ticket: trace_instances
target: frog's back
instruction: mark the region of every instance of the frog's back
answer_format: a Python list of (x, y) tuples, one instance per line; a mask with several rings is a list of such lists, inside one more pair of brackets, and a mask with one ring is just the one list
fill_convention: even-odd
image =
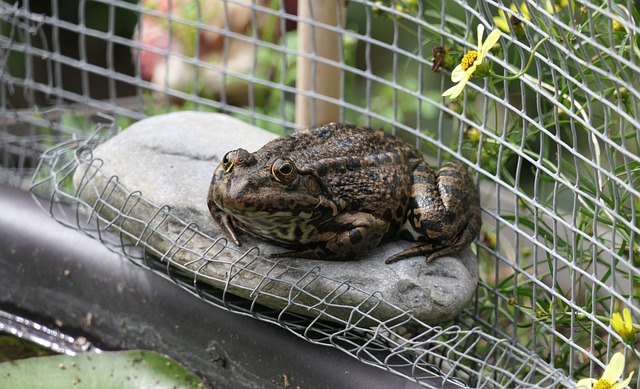
[(330, 123), (321, 126), (301, 131), (287, 137), (280, 138), (274, 142), (274, 147), (286, 153), (300, 165), (308, 165), (321, 160), (329, 160), (339, 157), (363, 158), (382, 153), (396, 154), (405, 159), (421, 158), (415, 149), (394, 136), (378, 130), (341, 123)]

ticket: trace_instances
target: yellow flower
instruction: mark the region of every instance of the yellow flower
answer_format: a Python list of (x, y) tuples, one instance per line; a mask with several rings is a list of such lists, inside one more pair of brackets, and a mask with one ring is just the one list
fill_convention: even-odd
[(617, 382), (623, 375), (625, 359), (622, 353), (616, 352), (612, 357), (609, 363), (606, 367), (602, 377), (598, 380), (591, 378), (582, 379), (576, 383), (577, 389), (621, 389), (626, 388), (632, 377), (634, 372), (631, 372), (625, 381)]
[(471, 50), (464, 55), (460, 64), (452, 71), (451, 78), (452, 81), (457, 84), (445, 91), (441, 96), (450, 96), (451, 99), (454, 99), (461, 94), (466, 84), (480, 65), (482, 65), (485, 57), (489, 50), (496, 44), (500, 37), (501, 33), (499, 29), (496, 29), (491, 32), (485, 41), (483, 41), (484, 27), (481, 23), (477, 28), (478, 44), (478, 50)]
[(611, 324), (614, 330), (622, 337), (625, 342), (632, 344), (635, 340), (635, 330), (630, 312), (628, 308), (624, 308), (622, 317), (618, 312), (613, 313), (611, 320)]
[(516, 34), (521, 35), (524, 31), (524, 27), (522, 21), (519, 17), (520, 15), (523, 19), (532, 20), (526, 4), (522, 4), (519, 9), (515, 4), (511, 4), (510, 8), (517, 16), (512, 16), (508, 18), (504, 11), (501, 9), (498, 10), (500, 16), (493, 18), (494, 22), (498, 28), (504, 32), (509, 33), (510, 31), (510, 25), (512, 26)]
[(616, 20), (612, 20), (612, 27), (614, 31), (625, 31), (625, 27), (623, 23), (621, 23)]
[(567, 6), (569, 1), (570, 0), (548, 0), (546, 4), (546, 11), (553, 14), (554, 11), (554, 7), (556, 12), (561, 12), (563, 8)]

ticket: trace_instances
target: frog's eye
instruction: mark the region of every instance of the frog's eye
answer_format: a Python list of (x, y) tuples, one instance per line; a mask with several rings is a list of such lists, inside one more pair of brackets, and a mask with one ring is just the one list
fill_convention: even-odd
[(237, 152), (233, 150), (225, 154), (222, 158), (222, 166), (224, 169), (225, 173), (229, 173), (233, 167), (234, 154)]
[(222, 159), (222, 163), (225, 164), (231, 163), (230, 162), (231, 159), (230, 154), (234, 152), (232, 151), (230, 151), (226, 153)]
[(221, 166), (225, 173), (228, 173), (232, 171), (234, 167), (246, 167), (254, 165), (257, 161), (254, 155), (250, 153), (246, 150), (239, 147), (238, 149), (227, 152), (223, 157), (221, 162)]
[(221, 163), (226, 173), (228, 173), (233, 168), (234, 162), (236, 158), (236, 150), (232, 150), (232, 151), (227, 152), (222, 159)]
[(277, 182), (288, 183), (292, 182), (297, 176), (297, 171), (294, 164), (290, 159), (286, 158), (279, 158), (273, 162), (271, 170), (272, 170), (272, 176)]

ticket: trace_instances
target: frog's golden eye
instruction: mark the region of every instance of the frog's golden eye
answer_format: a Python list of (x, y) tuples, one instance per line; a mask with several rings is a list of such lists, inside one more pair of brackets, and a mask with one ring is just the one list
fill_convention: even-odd
[(230, 163), (231, 159), (231, 158), (230, 154), (234, 152), (232, 151), (230, 151), (226, 153), (222, 159), (222, 163), (225, 164), (226, 164)]
[(254, 165), (257, 161), (254, 155), (250, 153), (246, 150), (239, 147), (238, 149), (227, 152), (222, 158), (220, 166), (222, 170), (226, 173), (230, 173), (235, 167), (246, 167)]
[(272, 170), (272, 177), (278, 182), (285, 183), (289, 183), (293, 181), (297, 176), (297, 171), (295, 166), (291, 160), (287, 158), (279, 158), (273, 162), (271, 170)]
[(236, 150), (232, 150), (232, 151), (227, 152), (222, 159), (221, 163), (226, 173), (228, 173), (233, 167), (236, 158)]

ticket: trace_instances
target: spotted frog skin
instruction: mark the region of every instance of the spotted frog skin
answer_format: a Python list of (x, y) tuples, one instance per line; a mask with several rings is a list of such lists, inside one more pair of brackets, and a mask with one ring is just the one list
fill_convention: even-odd
[(287, 252), (271, 255), (275, 257), (299, 257), (327, 260), (353, 260), (384, 241), (398, 236), (418, 243), (386, 259), (387, 264), (414, 255), (426, 255), (428, 262), (441, 256), (458, 252), (471, 244), (479, 233), (481, 222), (478, 192), (473, 180), (466, 168), (458, 162), (448, 162), (436, 173), (424, 160), (417, 150), (399, 139), (382, 131), (338, 123), (330, 123), (271, 141), (253, 154), (241, 148), (228, 152), (214, 172), (208, 195), (208, 207), (217, 224), (240, 246), (236, 228), (289, 248)]

